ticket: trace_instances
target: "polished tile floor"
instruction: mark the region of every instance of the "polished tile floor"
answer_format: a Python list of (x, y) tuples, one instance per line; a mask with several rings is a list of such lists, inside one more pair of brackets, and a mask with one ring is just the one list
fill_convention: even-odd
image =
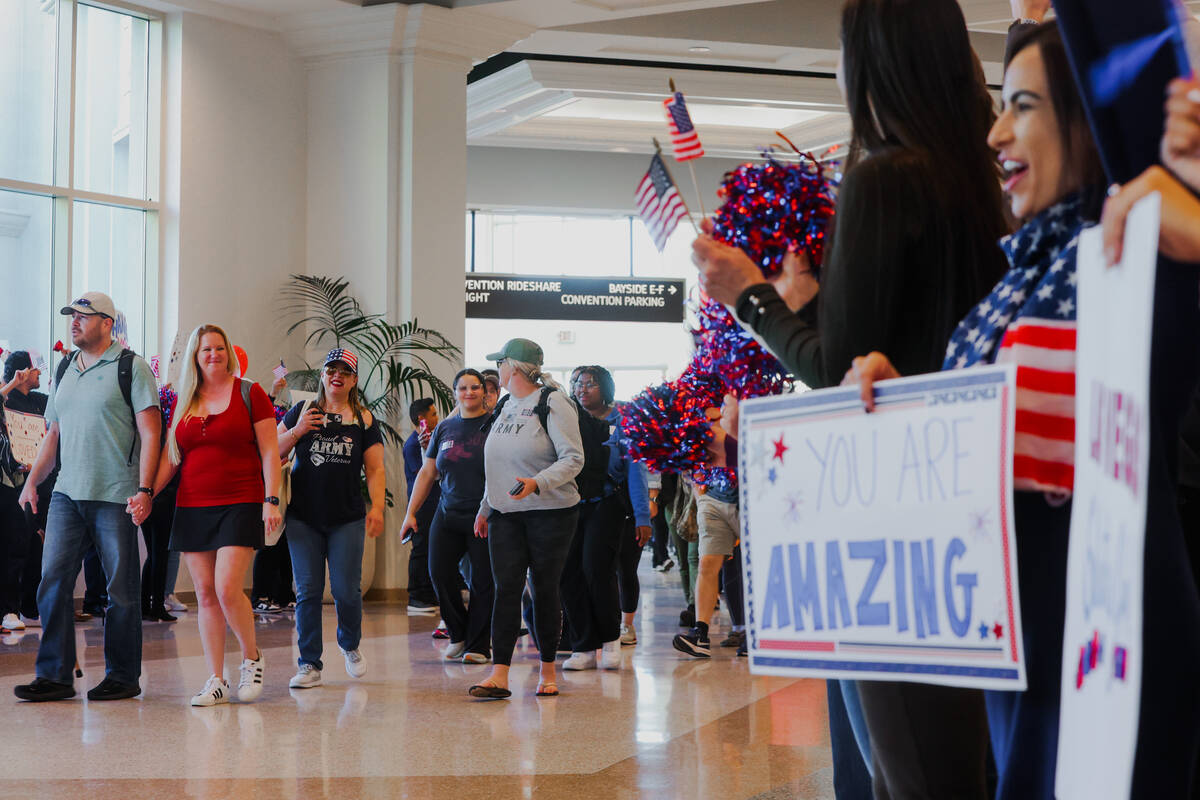
[[(566, 672), (557, 699), (534, 698), (536, 657), (524, 637), (514, 661), (511, 701), (480, 702), (465, 693), (490, 668), (443, 662), (439, 655), (446, 643), (430, 638), (437, 618), (407, 616), (400, 605), (366, 604), (362, 649), (370, 668), (363, 679), (348, 678), (336, 647), (332, 606), (325, 607), (325, 686), (305, 691), (286, 688), (295, 660), (292, 618), (284, 614), (259, 618), (260, 645), (267, 659), (266, 689), (259, 702), (198, 709), (187, 704), (206, 679), (194, 610), (176, 623), (146, 623), (141, 698), (116, 702), (17, 703), (10, 690), (31, 678), (39, 633), (0, 636), (0, 798), (123, 798), (494, 798), (833, 798), (823, 682), (750, 676), (746, 661), (715, 647), (712, 661), (688, 661), (670, 647), (683, 597), (676, 574), (652, 572), (644, 560), (638, 646), (625, 648), (620, 672)], [(102, 628), (96, 620), (76, 626), (85, 677), (76, 683), (81, 695), (103, 677)], [(236, 642), (228, 638), (226, 669), (236, 675)]]

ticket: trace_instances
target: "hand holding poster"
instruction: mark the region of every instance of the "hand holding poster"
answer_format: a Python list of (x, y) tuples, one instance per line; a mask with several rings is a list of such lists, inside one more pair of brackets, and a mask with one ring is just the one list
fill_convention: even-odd
[(1026, 687), (1011, 507), (1014, 375), (1009, 367), (986, 367), (888, 381), (877, 385), (877, 412), (864, 414), (858, 388), (833, 389), (746, 401), (742, 403), (739, 441), (742, 484), (742, 537), (751, 668), (754, 673), (812, 677), (919, 681), (937, 684), (1018, 690)]
[(42, 416), (17, 412), (10, 409), (4, 409), (5, 419), (14, 456), (18, 462), (31, 467), (36, 459), (38, 449), (47, 432), (45, 421)]
[(1077, 258), (1078, 325), (1076, 387), (1075, 487), (1069, 544), (1056, 795), (1061, 799), (1129, 796), (1138, 728), (1141, 681), (1143, 550), (1146, 529), (1151, 335), (1161, 199), (1156, 193), (1141, 200), (1128, 215), (1122, 262), (1110, 270), (1106, 265), (1100, 228), (1094, 228), (1081, 235)]

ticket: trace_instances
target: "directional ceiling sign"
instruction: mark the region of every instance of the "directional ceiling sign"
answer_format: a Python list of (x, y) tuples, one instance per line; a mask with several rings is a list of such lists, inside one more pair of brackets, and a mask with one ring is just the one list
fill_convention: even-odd
[(679, 323), (684, 317), (685, 282), (680, 279), (650, 279), (542, 276), (471, 273), (465, 277), (466, 313), (467, 318), (623, 321)]

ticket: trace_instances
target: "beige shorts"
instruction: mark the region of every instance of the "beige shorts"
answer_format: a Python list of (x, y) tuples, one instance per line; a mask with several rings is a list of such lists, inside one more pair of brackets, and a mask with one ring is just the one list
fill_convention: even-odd
[(737, 504), (717, 500), (705, 495), (698, 495), (697, 500), (697, 519), (699, 531), (699, 556), (712, 555), (731, 556), (736, 543), (740, 537), (740, 522)]

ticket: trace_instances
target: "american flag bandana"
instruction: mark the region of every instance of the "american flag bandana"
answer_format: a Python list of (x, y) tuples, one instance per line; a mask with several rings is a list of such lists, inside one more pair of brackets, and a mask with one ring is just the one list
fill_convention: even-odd
[(1073, 490), (1076, 318), (1076, 248), (1084, 224), (1081, 197), (1073, 195), (1035, 216), (1019, 230), (999, 242), (1010, 263), (1010, 269), (987, 297), (960, 322), (950, 340), (943, 369), (964, 368), (980, 363), (1013, 363), (1017, 365), (1016, 425), (1014, 447), (1014, 488), (1066, 493)]
[(340, 348), (334, 348), (328, 354), (324, 362), (326, 366), (335, 361), (340, 361), (344, 363), (349, 367), (351, 371), (357, 374), (357, 356), (348, 349)]

